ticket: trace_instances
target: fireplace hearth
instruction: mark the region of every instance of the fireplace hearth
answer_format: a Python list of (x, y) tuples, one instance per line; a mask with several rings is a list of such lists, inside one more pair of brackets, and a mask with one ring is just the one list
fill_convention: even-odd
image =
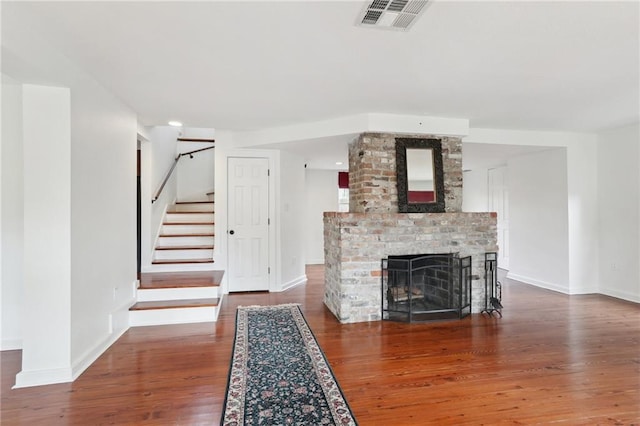
[(471, 313), (471, 256), (460, 258), (458, 253), (445, 253), (441, 254), (424, 254), (389, 256), (381, 261), (382, 270), (381, 274), (382, 286), (382, 318), (386, 320), (395, 320), (411, 322), (418, 321), (427, 321), (463, 318)]

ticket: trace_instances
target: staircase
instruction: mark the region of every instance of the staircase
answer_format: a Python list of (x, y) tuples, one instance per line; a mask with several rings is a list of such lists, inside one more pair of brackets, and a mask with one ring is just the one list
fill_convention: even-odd
[(138, 302), (129, 309), (129, 326), (140, 326), (204, 322), (212, 322), (217, 320), (222, 297), (220, 286), (224, 271), (188, 271), (186, 272), (175, 272), (143, 273), (137, 291), (137, 298)]
[(214, 218), (214, 201), (192, 201), (190, 202), (177, 202), (167, 210), (155, 248), (152, 263), (154, 271), (213, 270)]
[(208, 194), (210, 199), (205, 201), (193, 201), (177, 202), (167, 209), (153, 253), (151, 272), (141, 274), (140, 285), (137, 290), (137, 303), (129, 309), (129, 326), (142, 326), (216, 321), (222, 297), (220, 286), (225, 271), (214, 271), (214, 207), (213, 194)]

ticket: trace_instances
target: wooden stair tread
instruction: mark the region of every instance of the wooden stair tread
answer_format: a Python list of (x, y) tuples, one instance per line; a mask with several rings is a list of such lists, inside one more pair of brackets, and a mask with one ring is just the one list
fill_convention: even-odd
[(209, 225), (213, 225), (215, 224), (212, 220), (211, 222), (163, 222), (163, 225)]
[(165, 213), (170, 214), (212, 214), (215, 212), (212, 210), (208, 211), (168, 211)]
[(160, 301), (138, 302), (129, 308), (129, 310), (137, 311), (141, 310), (164, 309), (189, 308), (196, 307), (217, 307), (220, 301), (218, 298), (208, 298), (206, 299), (194, 299), (178, 300)]
[(223, 269), (213, 271), (192, 271), (170, 272), (157, 272), (141, 273), (139, 289), (157, 289), (193, 287), (215, 287), (220, 286), (224, 273)]
[(160, 234), (159, 237), (213, 237), (216, 235), (213, 233), (183, 233), (179, 234)]
[(157, 259), (152, 261), (152, 264), (184, 264), (205, 263), (214, 263), (214, 260), (211, 258), (201, 258), (199, 259)]
[(212, 245), (178, 245), (174, 246), (159, 246), (155, 247), (155, 250), (209, 250), (214, 248), (214, 246)]
[(175, 202), (176, 205), (195, 204), (214, 204), (214, 201), (208, 200), (206, 201), (179, 201)]

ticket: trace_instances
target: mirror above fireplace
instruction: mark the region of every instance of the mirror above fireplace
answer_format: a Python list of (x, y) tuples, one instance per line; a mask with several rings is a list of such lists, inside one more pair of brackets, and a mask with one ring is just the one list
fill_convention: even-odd
[(440, 213), (445, 211), (443, 170), (441, 141), (437, 139), (411, 138), (396, 138), (396, 160), (398, 203), (398, 209), (399, 213), (424, 212)]

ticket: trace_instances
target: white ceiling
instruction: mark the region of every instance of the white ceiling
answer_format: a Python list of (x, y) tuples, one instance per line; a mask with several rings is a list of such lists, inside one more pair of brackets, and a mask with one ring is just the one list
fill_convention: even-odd
[[(549, 1), (541, 2), (507, 1), (455, 1), (433, 0), (409, 32), (387, 31), (354, 26), (365, 1), (53, 2), (2, 2), (2, 20), (11, 20), (39, 32), (137, 112), (145, 125), (165, 124), (170, 119), (180, 120), (187, 126), (235, 130), (255, 130), (357, 114), (376, 112), (470, 119), (471, 127), (592, 132), (640, 120), (640, 7), (637, 1)], [(333, 148), (346, 155), (345, 138), (302, 142), (282, 147), (305, 155), (326, 156), (322, 164), (335, 164)]]
[(594, 131), (639, 120), (639, 2), (590, 1), (504, 2), (433, 0), (410, 32), (386, 31), (354, 26), (364, 1), (64, 2), (3, 2), (3, 19), (17, 19), (40, 32), (139, 113), (145, 124), (164, 124), (170, 119), (179, 119), (189, 126), (236, 130), (258, 129), (368, 112), (379, 112), (469, 118), (471, 126), (549, 130)]

